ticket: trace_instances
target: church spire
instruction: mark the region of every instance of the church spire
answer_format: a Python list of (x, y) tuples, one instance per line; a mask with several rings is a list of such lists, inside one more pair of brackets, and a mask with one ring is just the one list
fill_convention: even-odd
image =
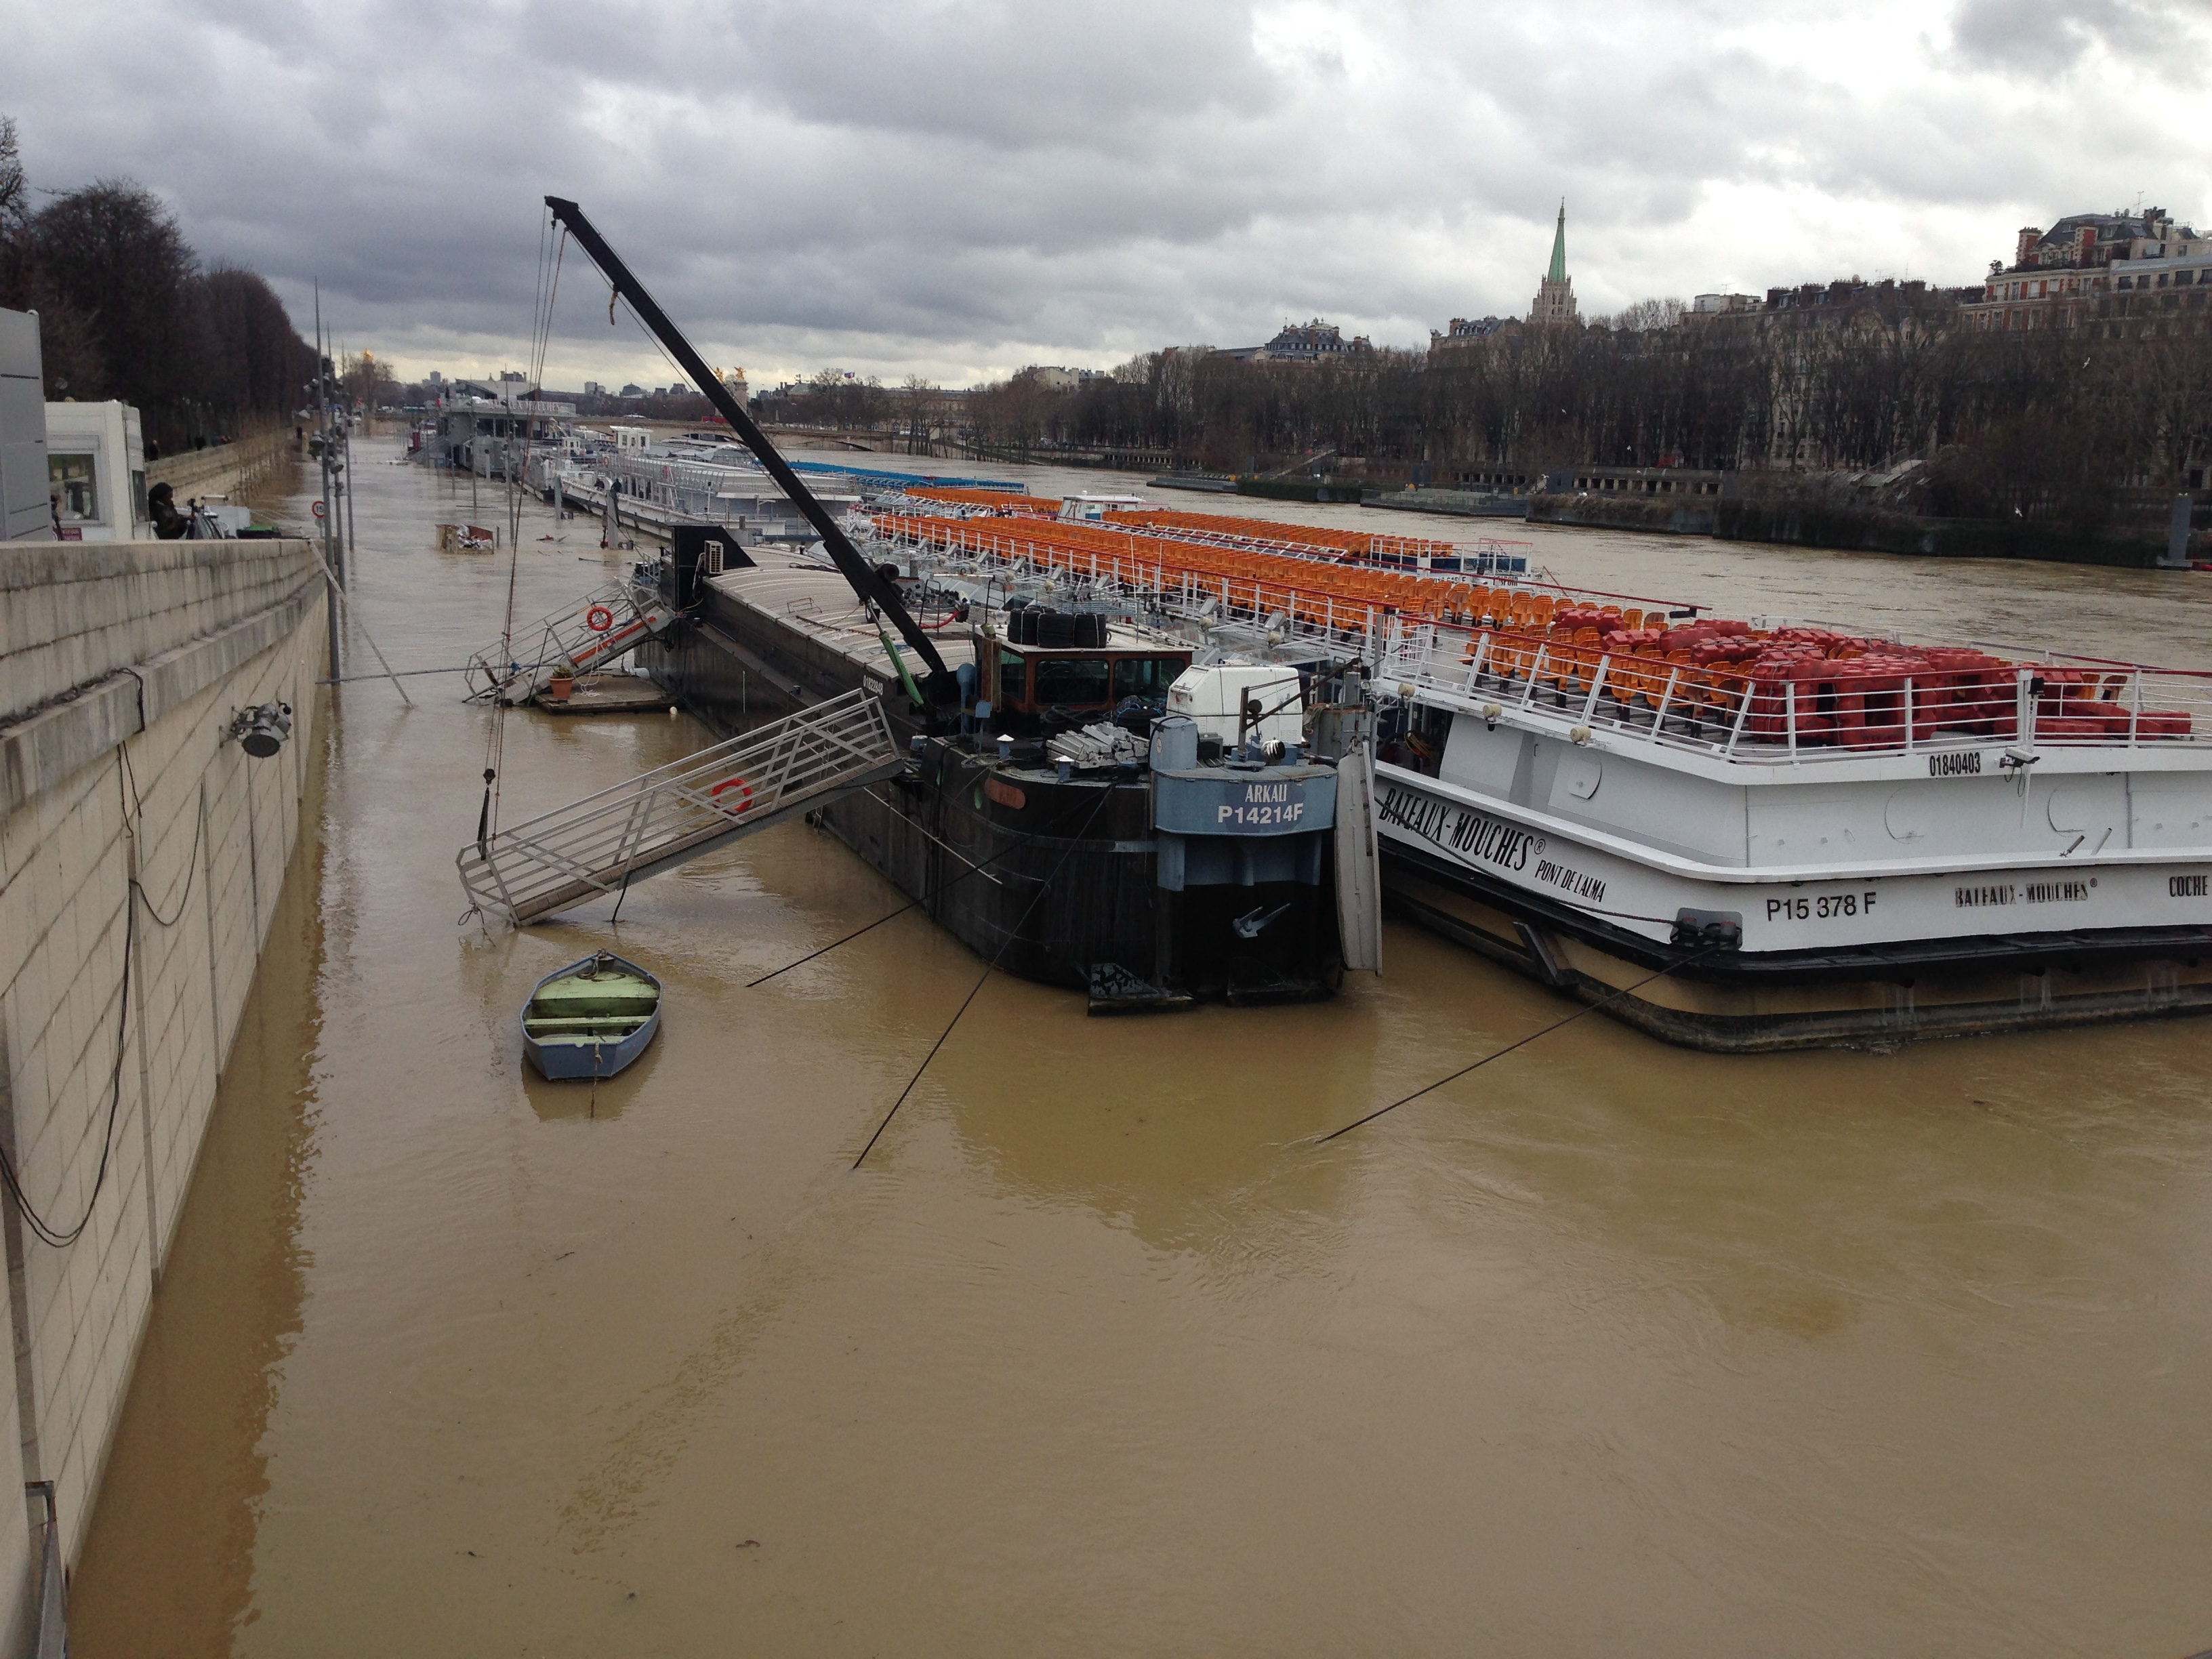
[(1567, 272), (1565, 236), (1565, 198), (1560, 204), (1550, 264), (1530, 313), (1529, 322), (1540, 325), (1568, 325), (1577, 322), (1577, 309)]

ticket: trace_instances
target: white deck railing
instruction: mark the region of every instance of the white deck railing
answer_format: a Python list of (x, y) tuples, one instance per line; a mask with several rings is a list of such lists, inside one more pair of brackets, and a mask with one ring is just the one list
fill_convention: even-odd
[(1534, 635), (1393, 618), (1382, 640), (1376, 670), (1380, 684), (1479, 711), (1486, 705), (1547, 711), (1564, 720), (1677, 749), (1769, 763), (1959, 747), (1980, 738), (2041, 747), (2201, 746), (2212, 740), (2212, 675), (2077, 661), (1907, 672), (1858, 669), (1851, 660), (1804, 662), (1763, 673), (1687, 665)]
[(1141, 621), (1255, 627), (1295, 652), (1374, 664), (1377, 682), (1473, 707), (1487, 702), (1555, 711), (1567, 720), (1690, 750), (1765, 762), (1960, 746), (1978, 737), (2031, 744), (2117, 748), (2212, 743), (2212, 675), (2069, 657), (1908, 672), (1828, 659), (1745, 672), (1686, 665), (1530, 632), (1425, 620), (1264, 579), (1177, 570), (1166, 547), (1156, 562), (1135, 537), (1126, 553), (1072, 553), (1026, 534), (1019, 520), (981, 518), (927, 538), (897, 536), (888, 542), (924, 572), (969, 586), (1006, 583), (1000, 596), (1053, 594), (1055, 602), (1115, 611)]

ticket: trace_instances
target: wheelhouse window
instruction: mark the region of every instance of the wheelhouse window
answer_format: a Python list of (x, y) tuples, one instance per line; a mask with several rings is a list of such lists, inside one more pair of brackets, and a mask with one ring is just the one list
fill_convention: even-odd
[(49, 453), (50, 490), (59, 496), (59, 510), (64, 523), (99, 522), (101, 518), (98, 500), (96, 458), (88, 454)]
[(1027, 705), (1028, 667), (1025, 659), (1018, 655), (1002, 651), (1000, 657), (998, 703), (1000, 708), (1020, 708)]
[(1034, 702), (1038, 706), (1104, 704), (1110, 696), (1110, 662), (1104, 658), (1042, 658), (1036, 665)]
[(1177, 657), (1120, 658), (1113, 665), (1112, 696), (1116, 702), (1133, 697), (1151, 701), (1164, 701), (1169, 689), (1188, 665), (1188, 659)]

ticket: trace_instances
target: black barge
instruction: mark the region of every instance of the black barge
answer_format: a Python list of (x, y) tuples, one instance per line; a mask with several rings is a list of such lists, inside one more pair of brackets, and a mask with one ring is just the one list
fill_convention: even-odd
[(940, 710), (916, 705), (885, 640), (834, 570), (789, 552), (755, 548), (741, 567), (726, 553), (720, 574), (702, 574), (696, 548), (713, 532), (690, 531), (662, 568), (686, 619), (647, 650), (653, 676), (722, 735), (863, 686), (879, 698), (909, 762), (903, 774), (810, 815), (985, 959), (1026, 979), (1086, 991), (1095, 1012), (1187, 1005), (1195, 1000), (1244, 1003), (1311, 1000), (1333, 994), (1344, 973), (1335, 895), (1336, 764), (1285, 750), (1274, 755), (1183, 718), (1160, 721), (1170, 687), (1191, 667), (1191, 646), (1091, 616), (1080, 633), (1097, 644), (1010, 645), (998, 620), (947, 618), (936, 640), (961, 698)]

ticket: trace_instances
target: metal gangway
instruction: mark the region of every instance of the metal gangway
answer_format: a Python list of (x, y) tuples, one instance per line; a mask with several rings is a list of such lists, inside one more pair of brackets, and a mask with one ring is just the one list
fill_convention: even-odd
[(589, 672), (618, 660), (640, 643), (661, 633), (680, 614), (653, 589), (634, 582), (599, 588), (578, 602), (517, 629), (510, 637), (481, 649), (470, 659), (466, 680), (471, 702), (498, 698), (514, 705), (527, 702), (548, 684), (556, 666), (565, 662), (579, 673)]
[(880, 703), (864, 690), (855, 690), (466, 846), (456, 858), (461, 882), (477, 909), (521, 926), (603, 895), (896, 775), (904, 765)]

